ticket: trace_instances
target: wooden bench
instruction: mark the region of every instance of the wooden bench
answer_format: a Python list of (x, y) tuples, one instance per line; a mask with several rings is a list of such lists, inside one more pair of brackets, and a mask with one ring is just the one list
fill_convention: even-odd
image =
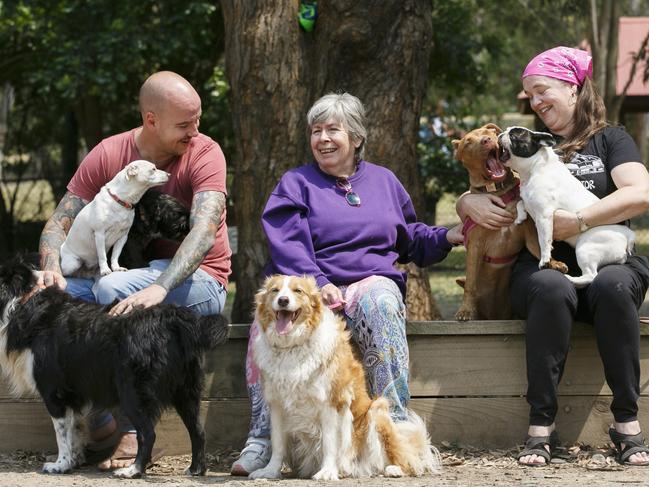
[[(527, 426), (528, 406), (525, 400), (526, 384), (524, 338), (524, 323), (519, 321), (487, 321), (460, 323), (453, 321), (413, 322), (408, 324), (411, 366), (410, 376), (412, 400), (410, 406), (425, 418), (434, 444), (446, 441), (492, 448), (508, 448), (523, 441)], [(604, 376), (591, 327), (577, 323), (573, 331), (571, 349), (559, 393), (558, 429), (564, 442), (580, 441), (592, 445), (603, 445), (607, 440), (607, 430), (612, 417), (609, 410), (611, 393), (604, 381)], [(245, 384), (245, 354), (247, 345), (248, 325), (231, 325), (230, 341), (209, 354), (206, 359), (206, 387), (201, 409), (206, 428), (208, 449), (242, 446), (248, 430), (250, 410)], [(17, 449), (55, 451), (55, 440), (51, 422), (42, 403), (36, 398), (12, 399), (4, 382), (0, 382), (0, 451), (12, 451)], [(187, 433), (175, 413), (166, 413), (157, 427), (157, 445), (162, 446), (167, 454), (187, 453), (190, 449)], [(641, 376), (640, 420), (645, 429), (649, 429), (649, 325), (641, 324)]]

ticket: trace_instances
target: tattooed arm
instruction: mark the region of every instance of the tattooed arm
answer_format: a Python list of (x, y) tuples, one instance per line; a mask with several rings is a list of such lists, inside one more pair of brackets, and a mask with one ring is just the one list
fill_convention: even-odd
[(42, 274), (38, 284), (44, 287), (56, 285), (62, 289), (66, 288), (66, 282), (61, 274), (60, 261), (60, 248), (66, 237), (75, 218), (81, 210), (88, 202), (68, 191), (65, 194), (59, 203), (53, 214), (47, 222), (41, 234), (39, 246)]
[(206, 191), (195, 194), (192, 203), (190, 218), (190, 231), (181, 244), (167, 268), (152, 285), (126, 298), (111, 309), (110, 313), (114, 315), (125, 313), (136, 307), (148, 307), (162, 302), (169, 291), (175, 288), (190, 276), (199, 266), (214, 244), (216, 232), (222, 217), (225, 206), (225, 193), (214, 191)]

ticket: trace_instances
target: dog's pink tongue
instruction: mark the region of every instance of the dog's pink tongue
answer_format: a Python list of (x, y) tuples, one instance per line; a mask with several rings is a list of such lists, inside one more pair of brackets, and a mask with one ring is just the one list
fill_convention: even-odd
[(487, 168), (491, 176), (492, 180), (498, 181), (502, 179), (506, 176), (506, 171), (504, 167), (498, 159), (490, 156), (487, 160)]
[(276, 330), (279, 335), (284, 335), (290, 332), (293, 327), (293, 313), (288, 311), (278, 311), (276, 319)]

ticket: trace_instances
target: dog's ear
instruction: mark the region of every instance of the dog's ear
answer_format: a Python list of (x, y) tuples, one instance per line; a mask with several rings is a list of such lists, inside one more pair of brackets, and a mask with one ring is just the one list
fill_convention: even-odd
[(533, 139), (541, 146), (551, 147), (555, 145), (556, 141), (551, 134), (543, 132), (533, 132)]
[(460, 160), (461, 156), (460, 146), (461, 142), (461, 140), (457, 139), (455, 139), (451, 141), (454, 149), (454, 157), (458, 160)]
[(497, 135), (501, 133), (502, 133), (502, 129), (498, 126), (497, 125), (492, 123), (485, 124), (482, 128), (489, 130), (494, 130)]
[(138, 173), (138, 166), (134, 165), (130, 165), (127, 167), (126, 174), (126, 179), (128, 180), (133, 177), (136, 177)]
[(258, 307), (262, 304), (264, 296), (268, 293), (268, 288), (271, 280), (273, 276), (268, 276), (264, 281), (262, 285), (255, 295), (255, 303)]

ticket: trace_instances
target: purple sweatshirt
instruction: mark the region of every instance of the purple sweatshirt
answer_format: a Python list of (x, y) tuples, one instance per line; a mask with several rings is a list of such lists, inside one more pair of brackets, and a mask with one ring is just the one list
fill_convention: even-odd
[(320, 287), (330, 283), (337, 286), (347, 285), (373, 275), (383, 276), (394, 280), (405, 297), (405, 275), (394, 267), (395, 262), (404, 263), (413, 262), (422, 267), (443, 260), (452, 247), (446, 239), (447, 229), (418, 223), (410, 197), (395, 175), (389, 169), (361, 160), (356, 172), (349, 180), (354, 192), (362, 199), (359, 207), (350, 206), (345, 199), (345, 192), (336, 186), (336, 178), (321, 171), (315, 162), (286, 172), (267, 201), (262, 217), (262, 223), (268, 242), (272, 261), (267, 269), (267, 274), (313, 275)]

